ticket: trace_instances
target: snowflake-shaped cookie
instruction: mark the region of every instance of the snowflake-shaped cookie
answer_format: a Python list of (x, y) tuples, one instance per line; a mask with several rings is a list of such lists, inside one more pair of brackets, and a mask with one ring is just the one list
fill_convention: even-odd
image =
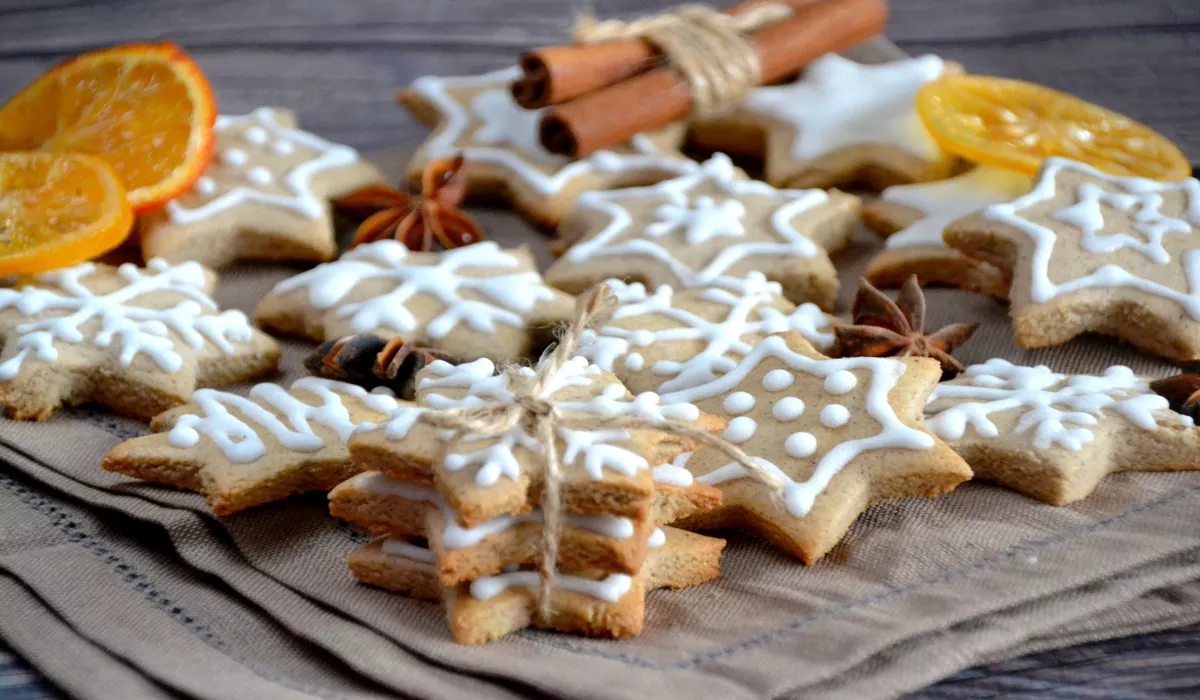
[(1103, 477), (1112, 472), (1200, 469), (1200, 434), (1189, 417), (1170, 411), (1167, 400), (1151, 391), (1146, 382), (1124, 366), (1112, 366), (1102, 375), (1066, 375), (1053, 372), (1045, 366), (1027, 367), (996, 358), (970, 367), (956, 379), (937, 385), (925, 410), (927, 426), (964, 457), (979, 478), (995, 481), (1040, 500), (1059, 506), (1089, 496)]
[(678, 290), (711, 287), (739, 290), (745, 288), (748, 275), (759, 271), (781, 284), (784, 295), (795, 303), (813, 301), (823, 308), (831, 308), (837, 289), (837, 274), (827, 254), (846, 245), (858, 213), (858, 198), (841, 193), (816, 190), (778, 190), (765, 183), (747, 179), (720, 153), (704, 163), (698, 171), (649, 187), (587, 193), (580, 197), (575, 210), (559, 229), (565, 240), (576, 241), (545, 274), (550, 284), (576, 293), (608, 278), (636, 280), (651, 288), (666, 284)]
[(254, 315), (266, 327), (320, 341), (331, 340), (353, 333), (372, 333), (387, 337), (398, 337), (444, 351), (460, 359), (488, 357), (502, 363), (526, 357), (535, 344), (534, 332), (570, 319), (574, 302), (571, 296), (547, 286), (536, 271), (536, 264), (528, 249), (502, 250), (492, 241), (438, 253), (413, 253), (397, 241), (385, 240), (353, 248), (335, 262), (323, 264), (279, 283), (260, 303)]

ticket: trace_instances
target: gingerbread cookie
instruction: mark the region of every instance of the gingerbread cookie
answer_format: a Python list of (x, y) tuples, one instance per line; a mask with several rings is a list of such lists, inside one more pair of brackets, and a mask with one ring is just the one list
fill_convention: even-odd
[(370, 333), (386, 338), (396, 337), (464, 359), (487, 357), (501, 363), (519, 360), (538, 350), (539, 340), (553, 326), (571, 319), (574, 298), (543, 283), (532, 254), (525, 248), (502, 250), (492, 241), (438, 253), (412, 252), (397, 241), (385, 240), (353, 248), (335, 262), (323, 264), (279, 283), (256, 307), (255, 319), (269, 329), (318, 341), (332, 340), (355, 333)]
[(1168, 400), (1152, 392), (1146, 382), (1124, 366), (1112, 366), (1101, 376), (1056, 374), (1044, 366), (1022, 367), (1001, 359), (969, 367), (959, 378), (937, 385), (925, 410), (927, 428), (947, 441), (968, 463), (978, 478), (993, 481), (1051, 505), (1063, 505), (1087, 497), (1107, 474), (1123, 471), (1162, 471), (1200, 469), (1200, 435), (1191, 418), (1168, 409)]
[(12, 418), (45, 420), (61, 406), (96, 402), (118, 413), (145, 420), (185, 401), (196, 387), (229, 384), (257, 376), (275, 368), (281, 353), (272, 338), (252, 327), (244, 314), (234, 310), (221, 311), (209, 295), (215, 285), (215, 274), (192, 261), (173, 266), (157, 258), (142, 269), (129, 263), (116, 267), (89, 262), (39, 275), (28, 285), (0, 290), (0, 327), (4, 335), (4, 348), (0, 358), (0, 401)]
[(867, 280), (880, 287), (898, 287), (914, 274), (922, 285), (941, 285), (979, 292), (1001, 299), (1007, 299), (1010, 282), (1005, 272), (989, 263), (972, 259), (945, 245), (942, 236), (944, 228), (961, 217), (978, 212), (990, 205), (1005, 202), (1029, 191), (1033, 179), (1024, 174), (987, 166), (979, 166), (966, 173), (943, 181), (887, 187), (878, 200), (864, 206), (862, 216), (866, 226), (887, 237), (884, 250), (871, 261), (866, 272)]
[(833, 306), (837, 290), (837, 273), (827, 254), (846, 246), (859, 213), (859, 198), (836, 191), (804, 190), (778, 190), (765, 183), (746, 179), (722, 153), (705, 162), (698, 171), (649, 187), (587, 193), (579, 198), (575, 209), (560, 227), (560, 237), (576, 242), (545, 272), (548, 283), (576, 294), (605, 279), (616, 278), (640, 282), (651, 288), (666, 284), (678, 290), (707, 287), (741, 288), (749, 274), (757, 271), (781, 285), (784, 296), (796, 304), (810, 301), (827, 310)]
[(509, 86), (521, 73), (515, 67), (476, 76), (454, 77), (421, 76), (398, 99), (419, 120), (435, 128), (433, 135), (420, 147), (408, 165), (408, 177), (414, 184), (420, 181), (422, 171), (431, 160), (461, 153), (464, 157), (469, 195), (476, 197), (506, 197), (515, 208), (539, 224), (552, 228), (569, 210), (582, 192), (648, 184), (694, 169), (696, 164), (675, 150), (683, 138), (684, 125), (677, 125), (649, 134), (636, 135), (627, 144), (573, 161), (547, 152), (539, 143), (538, 126), (544, 110), (525, 110), (514, 102)]
[(1075, 161), (1055, 158), (1047, 160), (1031, 191), (1009, 203), (993, 205), (948, 227), (945, 242), (969, 256), (980, 259), (1012, 273), (1011, 306), (1016, 342), (1027, 349), (1062, 344), (1084, 332), (1096, 332), (1120, 338), (1149, 353), (1182, 362), (1200, 359), (1200, 235), (1200, 185), (1195, 178), (1169, 184), (1141, 178), (1111, 176)]
[(141, 245), (146, 258), (161, 257), (170, 261), (194, 260), (215, 268), (241, 259), (323, 261), (331, 259), (337, 251), (328, 199), (383, 179), (381, 173), (349, 147), (335, 144), (296, 128), (295, 116), (288, 111), (263, 107), (243, 116), (220, 116), (215, 125), (214, 159), (191, 190), (141, 220)]
[(358, 386), (307, 376), (294, 382), (289, 389), (269, 382), (254, 386), (246, 397), (207, 389), (194, 392), (190, 403), (157, 416), (151, 424), (155, 434), (131, 439), (116, 446), (105, 456), (102, 465), (106, 470), (202, 493), (215, 514), (223, 516), (298, 493), (328, 490), (359, 471), (348, 459), (347, 441), (358, 426), (387, 418), (399, 406), (397, 401), (385, 388), (368, 392)]

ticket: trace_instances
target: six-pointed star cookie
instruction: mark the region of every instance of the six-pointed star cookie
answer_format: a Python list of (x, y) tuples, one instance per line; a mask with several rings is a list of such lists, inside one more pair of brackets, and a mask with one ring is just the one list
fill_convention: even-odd
[(359, 471), (348, 459), (347, 441), (355, 428), (367, 422), (385, 419), (399, 404), (385, 388), (369, 392), (360, 387), (321, 378), (304, 377), (286, 389), (278, 384), (265, 383), (254, 386), (246, 397), (208, 389), (195, 391), (190, 403), (157, 416), (151, 424), (154, 434), (125, 441), (109, 451), (102, 463), (104, 469), (141, 479), (197, 491), (203, 494), (215, 514), (223, 516), (298, 493), (330, 489)]
[(757, 88), (735, 109), (693, 125), (693, 138), (702, 145), (727, 152), (765, 157), (766, 180), (780, 187), (827, 187), (862, 183), (880, 189), (890, 185), (939, 179), (948, 175), (956, 159), (938, 147), (919, 120), (914, 103), (917, 92), (925, 84), (959, 68), (932, 55), (875, 65), (862, 65), (831, 53), (811, 63), (799, 80), (790, 84)]
[(1063, 505), (1087, 497), (1107, 474), (1123, 471), (1200, 470), (1200, 435), (1191, 418), (1170, 410), (1166, 399), (1152, 392), (1145, 381), (1123, 366), (1110, 367), (1102, 376), (1056, 374), (1045, 366), (1019, 367), (999, 358), (969, 367), (959, 378), (937, 385), (925, 410), (927, 427), (948, 442), (969, 464), (978, 478), (993, 481), (1051, 505)]
[(678, 290), (707, 287), (742, 288), (751, 272), (759, 272), (781, 285), (785, 297), (795, 303), (812, 302), (825, 309), (832, 308), (838, 287), (837, 273), (827, 254), (847, 244), (859, 211), (859, 198), (836, 191), (806, 190), (779, 190), (763, 182), (745, 179), (726, 156), (718, 153), (693, 173), (649, 187), (587, 193), (579, 198), (575, 211), (560, 226), (560, 236), (575, 243), (547, 270), (546, 280), (554, 286), (577, 293), (608, 278), (632, 280), (653, 288), (666, 284)]
[(352, 333), (368, 333), (415, 342), (465, 360), (486, 357), (498, 362), (516, 361), (529, 356), (538, 344), (538, 338), (553, 325), (568, 321), (574, 310), (574, 298), (545, 284), (528, 249), (502, 250), (492, 241), (438, 253), (413, 253), (397, 241), (385, 240), (353, 248), (335, 262), (323, 264), (279, 283), (258, 305), (254, 317), (267, 328), (320, 341), (333, 340)]
[(156, 258), (144, 269), (128, 263), (118, 267), (89, 263), (38, 275), (30, 285), (0, 290), (0, 329), (5, 339), (0, 361), (0, 402), (13, 418), (46, 420), (59, 406), (94, 401), (118, 413), (145, 420), (185, 401), (197, 386), (213, 386), (241, 381), (275, 368), (280, 351), (270, 337), (252, 327), (241, 311), (221, 311), (208, 295), (215, 284), (215, 275), (193, 261), (174, 266)]
[(948, 492), (972, 474), (961, 458), (922, 426), (922, 408), (941, 375), (940, 364), (927, 358), (825, 358), (795, 333), (766, 337), (727, 372), (716, 379), (661, 395), (664, 403), (683, 401), (693, 403), (703, 411), (730, 420), (723, 436), (759, 460), (786, 482), (782, 498), (776, 499), (762, 484), (746, 476), (744, 469), (713, 450), (697, 450), (685, 464), (699, 482), (717, 486), (723, 493), (722, 507), (684, 522), (703, 529), (736, 526), (752, 529), (809, 564), (823, 557), (844, 535), (852, 523), (874, 501), (919, 495), (932, 496)]
[(1109, 176), (1081, 163), (1062, 159), (1048, 159), (1031, 191), (1009, 203), (993, 205), (946, 228), (945, 241), (970, 257), (984, 260), (1012, 273), (1010, 299), (1016, 341), (1025, 348), (1056, 346), (1088, 331), (1115, 336), (1145, 351), (1178, 361), (1200, 360), (1200, 212), (1200, 182), (1193, 178), (1174, 183), (1163, 183), (1141, 178)]
[(516, 67), (476, 76), (452, 77), (421, 76), (398, 99), (420, 121), (436, 128), (433, 134), (419, 149), (407, 167), (410, 180), (419, 183), (422, 171), (430, 160), (458, 154), (464, 155), (469, 194), (486, 197), (500, 194), (508, 197), (517, 209), (541, 225), (553, 227), (571, 207), (576, 197), (587, 191), (648, 184), (694, 169), (696, 164), (675, 150), (683, 138), (684, 125), (679, 124), (633, 138), (626, 144), (573, 161), (547, 152), (539, 143), (538, 126), (544, 110), (525, 110), (513, 101), (508, 85), (521, 75)]
[(993, 167), (979, 166), (964, 174), (942, 181), (887, 187), (878, 200), (864, 206), (862, 216), (867, 226), (887, 237), (884, 249), (869, 264), (865, 277), (878, 287), (898, 287), (915, 274), (922, 285), (942, 285), (980, 292), (1001, 299), (1007, 299), (1010, 281), (1006, 272), (988, 263), (973, 259), (945, 245), (942, 235), (945, 227), (962, 217), (980, 211), (990, 205), (1008, 201), (1031, 190), (1032, 179), (1027, 175)]
[(245, 116), (220, 116), (215, 126), (214, 159), (192, 189), (141, 221), (142, 247), (145, 258), (161, 257), (170, 261), (194, 260), (215, 268), (239, 259), (325, 261), (337, 253), (328, 199), (383, 179), (377, 168), (362, 160), (352, 148), (330, 142), (296, 128), (295, 115), (279, 109), (260, 108)]

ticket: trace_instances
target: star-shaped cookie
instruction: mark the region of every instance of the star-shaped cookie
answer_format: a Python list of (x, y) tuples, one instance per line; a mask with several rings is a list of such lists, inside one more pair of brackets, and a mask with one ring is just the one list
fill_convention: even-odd
[(987, 166), (979, 166), (966, 173), (942, 181), (887, 187), (879, 199), (864, 206), (862, 216), (867, 226), (887, 237), (884, 250), (871, 261), (866, 272), (867, 280), (879, 287), (899, 287), (915, 273), (922, 286), (941, 285), (979, 292), (1001, 299), (1007, 299), (1010, 281), (1006, 273), (989, 263), (972, 259), (944, 244), (943, 235), (944, 228), (963, 216), (978, 212), (990, 205), (1005, 202), (1029, 191), (1032, 186), (1032, 178), (1024, 174)]
[(518, 361), (537, 349), (538, 339), (553, 326), (570, 320), (574, 307), (574, 298), (543, 283), (532, 254), (525, 248), (503, 250), (490, 241), (438, 253), (412, 252), (397, 241), (385, 240), (353, 248), (335, 262), (323, 264), (279, 283), (258, 305), (254, 317), (267, 328), (320, 341), (333, 340), (352, 333), (371, 333), (388, 338), (396, 337), (442, 351), (465, 361), (485, 356), (497, 362)]
[(512, 98), (509, 85), (521, 75), (516, 67), (475, 76), (451, 77), (425, 76), (417, 79), (398, 99), (420, 121), (436, 129), (416, 153), (408, 165), (409, 179), (419, 183), (423, 169), (431, 160), (461, 153), (464, 157), (469, 194), (487, 197), (502, 193), (520, 212), (541, 225), (552, 227), (569, 211), (575, 200), (582, 192), (649, 184), (694, 169), (696, 164), (675, 150), (684, 137), (682, 124), (635, 136), (628, 143), (572, 161), (544, 150), (539, 141), (538, 126), (544, 110), (523, 110)]
[(123, 442), (109, 451), (102, 463), (104, 469), (141, 479), (196, 491), (202, 493), (215, 514), (223, 516), (299, 493), (330, 489), (359, 471), (348, 459), (347, 441), (357, 426), (384, 419), (397, 408), (398, 402), (385, 388), (369, 392), (357, 386), (315, 377), (298, 379), (288, 388), (272, 383), (256, 384), (246, 396), (206, 389), (194, 392), (190, 403), (157, 416), (150, 425), (156, 433)]
[(284, 110), (263, 107), (243, 116), (220, 116), (216, 122), (213, 160), (191, 190), (140, 221), (142, 250), (146, 258), (161, 257), (170, 261), (194, 260), (215, 268), (241, 259), (322, 261), (331, 259), (337, 251), (328, 199), (384, 179), (375, 167), (361, 159), (354, 149), (327, 141), (297, 128), (294, 115)]
[(274, 369), (281, 353), (272, 338), (252, 327), (243, 312), (233, 310), (221, 311), (209, 295), (215, 285), (215, 274), (192, 261), (173, 266), (157, 258), (142, 269), (130, 263), (115, 267), (91, 262), (38, 275), (30, 284), (0, 290), (0, 329), (5, 339), (0, 361), (0, 402), (11, 416), (21, 419), (48, 419), (60, 406), (96, 402), (118, 413), (145, 420), (185, 401), (197, 386), (214, 386), (241, 381)]
[(1047, 160), (1031, 191), (1008, 203), (993, 205), (946, 228), (945, 241), (968, 256), (981, 259), (1012, 273), (1011, 306), (1016, 341), (1026, 349), (1059, 345), (1085, 332), (1096, 332), (1120, 338), (1150, 353), (1181, 362), (1200, 360), (1200, 182), (1193, 178), (1167, 184), (1142, 178), (1110, 176), (1078, 162), (1057, 158)]
[(946, 73), (958, 72), (958, 67), (931, 55), (874, 65), (860, 64), (831, 53), (811, 63), (796, 83), (755, 88), (740, 105), (725, 113), (699, 121), (693, 127), (693, 138), (701, 145), (728, 152), (765, 157), (766, 180), (779, 187), (826, 187), (863, 184), (879, 189), (892, 185), (938, 179), (948, 176), (956, 160), (937, 145), (921, 123), (914, 105), (918, 89)]
[(982, 364), (971, 366), (956, 379), (937, 385), (925, 410), (927, 428), (947, 441), (968, 463), (978, 478), (993, 481), (1051, 505), (1063, 505), (1087, 497), (1107, 474), (1124, 471), (1200, 470), (1200, 435), (1191, 418), (1168, 409), (1168, 400), (1152, 392), (1146, 382), (1121, 365), (1109, 368), (1102, 376), (1057, 374), (1044, 366), (1024, 367), (996, 358)]
[(648, 187), (588, 193), (580, 197), (575, 209), (560, 227), (560, 236), (574, 244), (545, 272), (548, 283), (576, 294), (609, 277), (640, 282), (653, 289), (665, 284), (677, 290), (708, 287), (740, 289), (750, 273), (757, 271), (781, 285), (785, 297), (795, 303), (812, 302), (825, 309), (833, 308), (838, 284), (836, 271), (827, 254), (847, 244), (859, 211), (859, 198), (836, 191), (806, 190), (779, 190), (763, 182), (746, 179), (723, 154), (716, 154), (695, 172)]

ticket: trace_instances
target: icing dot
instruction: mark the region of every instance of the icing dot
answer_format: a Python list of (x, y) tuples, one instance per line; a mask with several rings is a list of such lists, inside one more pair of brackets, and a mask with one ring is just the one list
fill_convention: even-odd
[(730, 421), (728, 426), (722, 435), (723, 438), (735, 444), (740, 444), (750, 439), (754, 434), (757, 428), (756, 422), (751, 418), (744, 416), (739, 416)]
[(846, 370), (838, 370), (826, 377), (824, 384), (824, 390), (832, 394), (842, 395), (847, 393), (854, 389), (858, 381), (856, 376), (852, 373)]
[(258, 126), (253, 126), (244, 131), (244, 137), (246, 141), (252, 144), (261, 146), (266, 143), (269, 137), (265, 129)]
[(260, 166), (256, 166), (248, 171), (246, 176), (252, 183), (260, 185), (266, 185), (271, 183), (273, 179), (271, 172), (265, 168)]
[(789, 456), (800, 458), (810, 456), (815, 452), (817, 445), (816, 439), (812, 434), (805, 432), (797, 432), (792, 434), (786, 439), (784, 447)]
[(829, 428), (837, 428), (846, 424), (850, 418), (849, 410), (845, 406), (838, 404), (831, 404), (822, 409), (820, 416), (820, 420), (823, 425)]
[(273, 142), (271, 147), (274, 153), (278, 155), (289, 155), (295, 152), (295, 147), (293, 143), (286, 140), (280, 139)]
[(640, 371), (644, 366), (644, 357), (638, 353), (630, 353), (624, 360), (625, 367), (633, 371)]
[(194, 190), (198, 193), (204, 195), (212, 195), (216, 190), (216, 183), (211, 177), (205, 176), (201, 176), (195, 181)]
[(655, 339), (654, 333), (644, 329), (640, 329), (632, 332), (629, 337), (629, 341), (634, 345), (641, 346), (647, 346), (652, 344)]
[(756, 402), (755, 397), (747, 392), (740, 391), (731, 394), (724, 400), (723, 405), (724, 410), (729, 413), (736, 414), (744, 413), (752, 409)]
[(775, 369), (766, 373), (762, 382), (763, 388), (769, 391), (781, 391), (791, 386), (794, 381), (794, 376), (786, 370), (780, 369)]
[(248, 160), (247, 154), (242, 150), (235, 148), (230, 148), (223, 151), (220, 155), (220, 159), (223, 164), (233, 167), (240, 167), (246, 164)]
[(772, 412), (774, 417), (780, 421), (791, 421), (803, 414), (805, 407), (804, 402), (799, 398), (792, 396), (781, 398), (774, 406)]

